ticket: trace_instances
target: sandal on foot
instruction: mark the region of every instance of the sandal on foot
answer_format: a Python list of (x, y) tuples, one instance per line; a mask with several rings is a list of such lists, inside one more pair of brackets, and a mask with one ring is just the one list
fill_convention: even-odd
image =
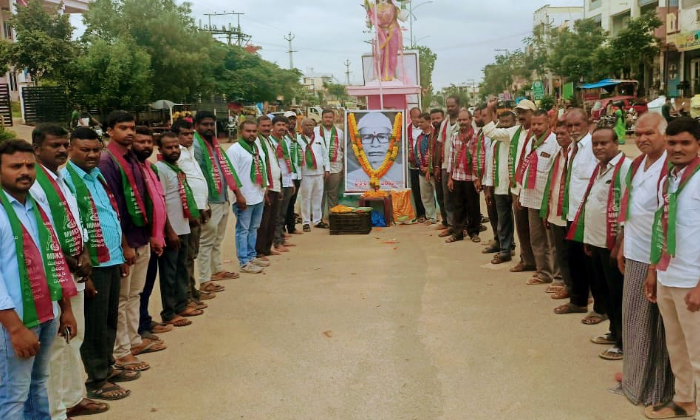
[(135, 347), (131, 349), (131, 353), (135, 356), (142, 354), (159, 352), (164, 350), (168, 347), (161, 341), (156, 341), (147, 339), (143, 341), (142, 346)]
[(178, 314), (181, 316), (188, 317), (190, 317), (199, 316), (204, 314), (203, 310), (191, 308), (187, 308), (186, 310)]
[(119, 386), (108, 382), (106, 382), (98, 389), (88, 390), (87, 394), (88, 398), (93, 399), (105, 400), (112, 401), (120, 400), (127, 397), (131, 394), (132, 391), (126, 390)]
[(555, 283), (557, 282), (553, 283), (545, 289), (545, 293), (556, 293), (563, 289), (564, 289), (564, 285), (560, 283)]
[(187, 307), (190, 308), (194, 309), (199, 310), (207, 309), (208, 307), (207, 303), (206, 305), (205, 303), (192, 301), (188, 303)]
[(453, 235), (450, 235), (445, 241), (445, 243), (452, 243), (463, 240), (463, 238), (459, 238)]
[(623, 353), (622, 349), (618, 348), (615, 346), (613, 346), (599, 354), (599, 357), (605, 360), (610, 360), (614, 361), (623, 359)]
[(209, 282), (200, 286), (200, 290), (201, 290), (208, 293), (217, 293), (225, 291), (225, 287), (222, 286), (215, 283)]
[(551, 298), (556, 300), (567, 299), (570, 297), (569, 293), (566, 289), (562, 289), (551, 295)]
[(111, 374), (108, 376), (107, 380), (113, 383), (128, 382), (136, 380), (141, 377), (141, 372), (137, 371), (130, 371), (118, 369), (113, 369)]
[(145, 371), (150, 369), (150, 365), (143, 361), (138, 360), (131, 362), (124, 362), (122, 363), (118, 362), (113, 365), (116, 369), (132, 371)]
[(591, 338), (591, 342), (595, 344), (609, 345), (613, 345), (616, 341), (613, 335), (609, 332), (606, 333), (598, 336), (595, 336)]
[(157, 323), (153, 322), (151, 331), (155, 334), (159, 334), (166, 333), (172, 331), (173, 327), (169, 325), (161, 323)]
[(496, 254), (491, 260), (491, 264), (498, 265), (496, 264), (501, 264), (506, 262), (510, 262), (513, 258), (510, 256), (500, 254)]
[(666, 419), (684, 417), (689, 417), (693, 415), (693, 413), (688, 411), (673, 401), (669, 401), (669, 402), (657, 405), (651, 405), (645, 408), (645, 416), (650, 419)]
[(573, 304), (569, 302), (554, 309), (554, 313), (557, 314), (561, 314), (582, 313), (586, 313), (588, 309), (586, 308), (588, 307), (581, 307), (574, 305)]
[(446, 229), (442, 231), (438, 234), (438, 237), (446, 237), (451, 235), (450, 230), (448, 229)]
[(550, 279), (545, 280), (538, 277), (533, 277), (527, 281), (526, 284), (529, 285), (539, 285), (548, 284), (552, 283), (552, 280)]
[(99, 414), (108, 411), (110, 407), (109, 404), (100, 402), (87, 398), (83, 398), (78, 404), (73, 407), (69, 408), (66, 413), (68, 418), (89, 415)]
[(175, 327), (184, 327), (188, 326), (192, 324), (192, 321), (181, 316), (177, 316), (172, 319), (165, 322), (167, 323), (174, 326)]
[(222, 271), (212, 275), (212, 279), (213, 281), (217, 281), (233, 279), (237, 279), (241, 276), (238, 273), (226, 271)]
[(607, 315), (603, 314), (599, 314), (595, 312), (590, 312), (587, 316), (582, 319), (581, 322), (585, 325), (596, 325), (608, 319)]
[(519, 272), (536, 271), (536, 267), (526, 265), (521, 262), (515, 266), (510, 269), (510, 272)]

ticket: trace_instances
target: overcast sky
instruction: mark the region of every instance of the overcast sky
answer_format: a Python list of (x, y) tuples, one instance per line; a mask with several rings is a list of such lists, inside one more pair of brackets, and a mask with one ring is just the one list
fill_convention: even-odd
[[(364, 0), (296, 0), (292, 1), (270, 0), (190, 0), (196, 20), (206, 23), (208, 18), (204, 14), (236, 11), (246, 13), (241, 18), (241, 25), (244, 32), (252, 36), (251, 43), (262, 47), (261, 56), (285, 68), (289, 66), (288, 43), (283, 38), (291, 31), (294, 35), (294, 66), (304, 72), (312, 68), (315, 73), (332, 73), (339, 82), (345, 82), (345, 59), (351, 60), (351, 82), (362, 83), (361, 55), (370, 51), (370, 45), (363, 42), (371, 37), (365, 33), (365, 13), (361, 5)], [(532, 32), (533, 12), (547, 3), (553, 6), (580, 6), (583, 0), (434, 0), (430, 3), (422, 5), (427, 0), (413, 0), (416, 18), (413, 24), (413, 34), (418, 43), (430, 47), (438, 56), (432, 82), (438, 89), (451, 84), (478, 82), (482, 77), (483, 66), (493, 61), (496, 49), (514, 49), (522, 47), (522, 39)], [(236, 16), (212, 17), (212, 23), (218, 25), (236, 23)], [(410, 45), (408, 31), (404, 31), (404, 45)]]

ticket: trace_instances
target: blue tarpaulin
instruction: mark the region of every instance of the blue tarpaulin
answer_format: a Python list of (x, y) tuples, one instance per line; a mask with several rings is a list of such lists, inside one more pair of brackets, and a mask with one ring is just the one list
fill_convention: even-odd
[(603, 88), (613, 86), (621, 83), (628, 82), (635, 82), (631, 80), (608, 79), (604, 79), (595, 83), (584, 84), (579, 86), (580, 89), (588, 89)]

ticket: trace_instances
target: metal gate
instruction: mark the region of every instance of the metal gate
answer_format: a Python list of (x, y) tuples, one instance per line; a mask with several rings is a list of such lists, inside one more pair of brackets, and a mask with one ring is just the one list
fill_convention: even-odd
[(13, 126), (13, 122), (11, 105), (9, 84), (0, 84), (0, 117), (4, 126)]
[(67, 123), (71, 114), (70, 103), (64, 90), (60, 87), (48, 86), (30, 86), (22, 88), (22, 94), (24, 105), (24, 119), (26, 124), (34, 124), (50, 122), (61, 123)]

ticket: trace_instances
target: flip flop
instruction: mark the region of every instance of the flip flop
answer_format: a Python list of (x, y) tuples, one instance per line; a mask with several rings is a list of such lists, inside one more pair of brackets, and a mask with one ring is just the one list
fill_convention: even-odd
[(185, 327), (191, 325), (193, 322), (190, 320), (180, 316), (176, 316), (176, 317), (166, 322), (170, 325), (172, 325), (175, 327)]
[[(83, 398), (78, 404), (68, 409), (66, 413), (69, 418), (81, 416), (99, 414), (108, 411), (110, 407), (109, 404), (96, 401), (92, 400), (88, 398)], [(88, 408), (92, 406), (92, 409)]]
[(582, 319), (581, 322), (585, 325), (596, 325), (608, 319), (607, 315), (603, 314), (599, 314), (595, 312), (589, 312), (587, 316)]
[(564, 289), (562, 289), (551, 295), (551, 298), (556, 300), (567, 299), (570, 297), (569, 292)]
[(131, 353), (135, 356), (142, 354), (153, 353), (165, 350), (168, 347), (161, 341), (153, 341), (148, 339), (143, 341), (146, 344), (136, 348), (132, 348)]
[[(88, 398), (93, 399), (112, 401), (120, 400), (127, 397), (131, 394), (131, 390), (126, 390), (119, 386), (108, 382), (106, 382), (101, 388), (93, 390), (88, 390), (87, 393)], [(122, 395), (112, 396), (106, 396), (103, 394), (116, 391), (123, 391)]]
[(545, 289), (545, 293), (556, 293), (563, 289), (564, 289), (564, 285), (563, 285), (559, 283), (553, 283)]
[(588, 311), (587, 307), (581, 307), (574, 305), (573, 304), (569, 302), (554, 309), (554, 313), (557, 314), (564, 314), (581, 313), (585, 313)]
[(132, 371), (144, 371), (149, 370), (151, 366), (147, 363), (143, 361), (135, 361), (133, 362), (119, 363), (115, 363), (114, 366), (116, 369)]
[(548, 284), (552, 283), (552, 279), (544, 280), (538, 277), (533, 277), (527, 281), (526, 284), (529, 285), (541, 285)]
[(202, 286), (199, 288), (205, 292), (212, 293), (217, 293), (225, 291), (225, 287), (214, 283), (210, 282)]
[(185, 317), (189, 317), (200, 316), (204, 314), (204, 311), (197, 309), (189, 308), (184, 311), (178, 314), (179, 315)]
[(219, 281), (232, 279), (236, 279), (240, 278), (240, 274), (233, 272), (226, 271), (222, 271), (212, 275), (212, 281)]
[(446, 230), (442, 230), (438, 235), (438, 237), (446, 237), (451, 235), (449, 229), (444, 229)]
[(113, 383), (130, 382), (138, 379), (142, 376), (140, 371), (131, 371), (116, 369), (108, 376), (107, 380)]

